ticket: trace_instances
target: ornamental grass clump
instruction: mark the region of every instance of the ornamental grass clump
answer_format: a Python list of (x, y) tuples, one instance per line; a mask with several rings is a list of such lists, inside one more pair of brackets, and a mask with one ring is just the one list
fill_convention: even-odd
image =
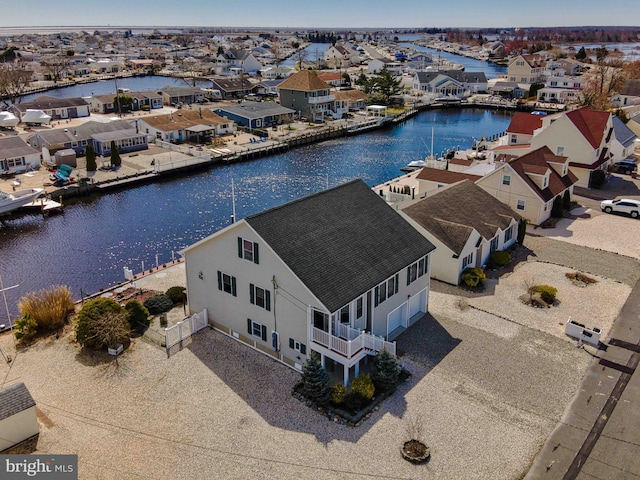
[(38, 333), (50, 332), (56, 330), (64, 325), (67, 321), (70, 314), (74, 312), (75, 308), (70, 289), (66, 286), (57, 286), (52, 286), (52, 287), (27, 294), (18, 301), (18, 309), (22, 317), (32, 319), (37, 325), (36, 329)]

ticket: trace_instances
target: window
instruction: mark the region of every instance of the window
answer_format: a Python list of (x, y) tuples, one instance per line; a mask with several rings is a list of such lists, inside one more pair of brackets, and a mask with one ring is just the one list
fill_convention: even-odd
[(232, 296), (237, 296), (236, 287), (236, 278), (220, 271), (218, 271), (218, 289), (225, 292), (234, 295)]
[(548, 177), (545, 175), (543, 178), (543, 188), (546, 188), (548, 184)]
[(261, 340), (266, 341), (267, 339), (267, 331), (266, 326), (260, 324), (251, 320), (252, 319), (247, 319), (247, 331), (249, 335), (260, 338)]
[(270, 311), (270, 291), (250, 283), (250, 303)]
[(363, 297), (361, 297), (357, 299), (356, 304), (356, 318), (361, 318), (363, 314)]
[(428, 272), (428, 255), (420, 259), (408, 267), (407, 268), (407, 285), (409, 285), (422, 276)]
[(525, 200), (518, 199), (516, 203), (516, 209), (521, 211), (525, 210)]
[(510, 186), (511, 182), (511, 175), (506, 175), (506, 174), (502, 176), (502, 185), (509, 186)]
[(375, 307), (386, 300), (386, 286), (384, 283), (375, 287)]
[(491, 240), (490, 247), (490, 252), (496, 251), (498, 249), (499, 241), (499, 237), (497, 236)]
[(510, 138), (510, 142), (513, 144), (516, 144), (517, 142), (517, 134), (511, 134)]
[(290, 338), (289, 341), (289, 347), (293, 350), (297, 351), (304, 355), (306, 355), (306, 345), (295, 340), (296, 339)]
[(466, 268), (473, 263), (473, 252), (471, 253), (463, 259), (462, 268), (464, 269)]
[(514, 227), (512, 224), (504, 233), (504, 243), (506, 243), (512, 239), (513, 237), (513, 231)]
[(556, 155), (559, 156), (564, 156), (564, 146), (557, 146), (556, 149)]
[(258, 244), (248, 240), (238, 237), (238, 255), (239, 257), (254, 263), (257, 264), (259, 263)]
[(340, 323), (347, 324), (349, 324), (350, 320), (349, 307), (348, 305), (340, 309), (339, 313), (340, 319)]

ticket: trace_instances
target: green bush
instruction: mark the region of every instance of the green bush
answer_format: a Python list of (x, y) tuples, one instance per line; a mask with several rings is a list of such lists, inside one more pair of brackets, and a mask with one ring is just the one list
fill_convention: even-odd
[(507, 251), (494, 251), (490, 253), (489, 261), (490, 265), (494, 267), (502, 267), (508, 265), (511, 261), (511, 254)]
[(375, 387), (383, 391), (392, 391), (396, 388), (401, 368), (396, 357), (385, 349), (380, 352), (374, 359), (373, 364), (373, 377), (372, 377)]
[(37, 328), (38, 326), (36, 320), (28, 314), (24, 315), (15, 321), (15, 330), (14, 334), (17, 341), (28, 341), (32, 339), (37, 333)]
[(558, 195), (554, 198), (552, 206), (551, 215), (552, 217), (557, 218), (562, 218), (563, 214), (563, 201), (562, 197)]
[(557, 288), (547, 285), (541, 285), (533, 287), (533, 291), (540, 294), (541, 297), (546, 303), (551, 304), (555, 301), (557, 293)]
[(96, 337), (96, 324), (103, 318), (109, 315), (117, 315), (123, 313), (123, 308), (116, 302), (113, 299), (100, 297), (87, 301), (78, 313), (76, 321), (76, 341), (81, 345), (90, 348), (101, 348), (103, 347)]
[(164, 294), (169, 297), (172, 301), (174, 305), (180, 305), (186, 303), (186, 288), (182, 286), (173, 286), (168, 289)]
[(362, 374), (353, 380), (351, 386), (351, 391), (360, 395), (366, 400), (371, 400), (375, 392), (375, 387), (371, 378), (368, 374)]
[(361, 409), (366, 403), (366, 399), (360, 394), (358, 392), (350, 391), (345, 397), (343, 404), (344, 408), (349, 411), (353, 413)]
[(486, 275), (483, 269), (479, 267), (471, 267), (464, 270), (461, 276), (462, 281), (467, 287), (475, 288), (483, 286), (486, 279)]
[(167, 295), (163, 294), (159, 294), (150, 297), (144, 301), (144, 306), (148, 311), (152, 315), (156, 315), (161, 313), (166, 312), (172, 309), (174, 305), (172, 300)]
[(131, 300), (125, 305), (125, 309), (127, 313), (127, 319), (129, 324), (132, 329), (139, 329), (143, 327), (148, 327), (150, 323), (149, 312), (147, 308), (137, 300)]
[(339, 404), (343, 403), (348, 392), (347, 388), (342, 384), (337, 384), (332, 387), (331, 392), (331, 399), (334, 404)]

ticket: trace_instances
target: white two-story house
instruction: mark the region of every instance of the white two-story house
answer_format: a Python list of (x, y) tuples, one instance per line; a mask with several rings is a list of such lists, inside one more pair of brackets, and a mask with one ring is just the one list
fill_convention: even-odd
[(385, 348), (395, 354), (393, 338), (421, 318), (427, 310), (429, 295), (430, 254), (435, 247), (361, 180), (356, 180), (245, 218), (184, 249), (189, 307), (192, 312), (207, 310), (211, 325), (218, 330), (299, 371), (309, 355), (317, 355), (327, 370), (342, 372), (345, 385), (359, 375), (360, 367), (365, 358)]

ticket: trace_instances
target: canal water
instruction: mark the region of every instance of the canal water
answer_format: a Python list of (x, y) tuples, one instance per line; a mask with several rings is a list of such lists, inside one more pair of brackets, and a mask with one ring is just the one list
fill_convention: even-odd
[[(451, 147), (470, 148), (472, 139), (504, 132), (510, 120), (509, 112), (474, 109), (426, 110), (401, 125), (356, 136), (337, 139), (290, 150), (281, 154), (226, 166), (217, 166), (208, 170), (99, 196), (86, 197), (67, 202), (64, 214), (43, 219), (40, 215), (27, 215), (0, 225), (0, 270), (5, 286), (20, 285), (6, 292), (12, 316), (17, 315), (16, 302), (24, 294), (55, 284), (68, 285), (77, 299), (81, 292), (94, 292), (123, 281), (123, 266), (138, 271), (155, 265), (170, 261), (177, 251), (229, 225), (232, 209), (231, 181), (235, 184), (237, 219), (359, 177), (371, 186), (401, 175), (400, 168), (409, 162), (429, 155), (432, 128), (434, 133), (434, 151), (438, 153)], [(6, 314), (0, 312), (1, 324)]]

